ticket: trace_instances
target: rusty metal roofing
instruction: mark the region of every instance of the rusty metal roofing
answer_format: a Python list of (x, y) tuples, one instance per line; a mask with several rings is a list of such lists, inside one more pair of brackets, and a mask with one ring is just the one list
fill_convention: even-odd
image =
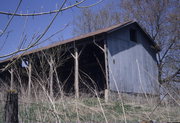
[(1, 63), (5, 62), (10, 61), (21, 56), (29, 55), (30, 54), (44, 50), (55, 47), (61, 45), (76, 41), (84, 39), (90, 37), (101, 34), (105, 33), (109, 33), (119, 29), (126, 26), (134, 23), (138, 24), (138, 25), (146, 34), (153, 43), (156, 43), (154, 42), (153, 42), (152, 38), (148, 35), (149, 34), (145, 32), (137, 22), (133, 21), (127, 21), (129, 22), (122, 23), (108, 27), (108, 28), (101, 29), (94, 32), (91, 32), (87, 34), (82, 35), (69, 39), (62, 41), (60, 41), (56, 43), (49, 45), (45, 47), (40, 48), (33, 50), (25, 52), (22, 54), (17, 55), (13, 57), (0, 61), (0, 63)]

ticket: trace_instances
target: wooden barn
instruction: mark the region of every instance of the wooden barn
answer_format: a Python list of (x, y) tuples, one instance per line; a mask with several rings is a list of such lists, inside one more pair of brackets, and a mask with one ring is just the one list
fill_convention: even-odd
[(93, 90), (100, 92), (105, 92), (107, 97), (108, 91), (135, 94), (142, 94), (159, 95), (158, 75), (156, 53), (160, 50), (152, 39), (142, 28), (137, 22), (130, 21), (128, 22), (116, 25), (103, 29), (63, 41), (58, 42), (49, 46), (29, 51), (11, 58), (4, 60), (0, 62), (0, 82), (2, 87), (5, 82), (12, 88), (16, 87), (26, 87), (29, 92), (34, 88), (39, 86), (34, 86), (42, 80), (46, 84), (46, 88), (49, 89), (49, 93), (55, 95), (60, 90), (66, 93), (74, 93), (78, 98), (81, 94), (81, 92), (94, 93)]

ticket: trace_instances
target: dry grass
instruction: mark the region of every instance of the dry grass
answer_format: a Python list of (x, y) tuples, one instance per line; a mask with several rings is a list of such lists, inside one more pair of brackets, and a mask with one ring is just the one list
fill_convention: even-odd
[[(47, 94), (43, 93), (40, 94), (35, 97), (27, 98), (26, 93), (19, 95), (19, 119), (21, 123), (38, 122), (94, 122), (120, 122), (124, 121), (123, 112), (121, 104), (121, 101), (117, 100), (111, 100), (107, 103), (105, 103), (103, 99), (95, 97), (83, 97), (79, 99), (78, 100), (73, 97), (68, 96), (68, 97), (63, 96), (63, 99), (55, 99), (47, 96)], [(123, 106), (124, 106), (127, 122), (136, 122), (141, 120), (150, 119), (157, 121), (165, 121), (163, 122), (171, 121), (175, 122), (180, 121), (180, 107), (176, 105), (171, 105), (167, 103), (164, 103), (158, 106), (156, 110), (151, 114), (152, 111), (157, 104), (139, 103), (133, 103), (133, 101), (128, 103), (129, 102), (125, 101)], [(2, 122), (4, 98), (2, 91), (1, 93), (1, 102), (2, 102), (0, 106), (0, 122)]]

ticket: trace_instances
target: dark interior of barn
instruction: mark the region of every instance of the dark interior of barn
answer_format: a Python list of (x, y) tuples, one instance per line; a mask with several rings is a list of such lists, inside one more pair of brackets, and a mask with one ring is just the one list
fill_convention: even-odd
[[(105, 60), (105, 56), (103, 51), (98, 47), (104, 47), (104, 42), (103, 40), (99, 40), (94, 43), (92, 38), (89, 38), (78, 41), (76, 44), (78, 50), (79, 78), (79, 89), (80, 95), (85, 93), (87, 94), (94, 95), (96, 89), (97, 93), (102, 92), (105, 88), (106, 90)], [(40, 83), (38, 82), (38, 77), (45, 80), (47, 90), (49, 88), (49, 84), (48, 83), (50, 79), (49, 80), (50, 67), (48, 61), (47, 62), (48, 57), (46, 56), (46, 52), (41, 53), (43, 52), (39, 51), (41, 52), (36, 52), (22, 57), (21, 59), (16, 61), (13, 68), (17, 70), (16, 71), (20, 72), (19, 75), (19, 79), (16, 73), (14, 73), (14, 83), (15, 81), (17, 86), (18, 85), (20, 77), (23, 84), (21, 85), (28, 85), (28, 77), (27, 68), (29, 64), (31, 58), (32, 68), (32, 80), (34, 84)], [(72, 55), (73, 53), (74, 55), (74, 42), (72, 42), (65, 46), (67, 47), (65, 48), (69, 50), (62, 51), (64, 52), (60, 59), (61, 60), (61, 58), (65, 59), (61, 65), (55, 67), (56, 71), (54, 71), (53, 76), (53, 89), (55, 96), (61, 87), (62, 91), (63, 90), (65, 95), (73, 94), (75, 93), (74, 84), (74, 70), (75, 72), (74, 63), (75, 61)], [(6, 79), (11, 77), (11, 75), (7, 69), (5, 72), (1, 72), (1, 80), (2, 80), (8, 84), (10, 84), (10, 79)], [(55, 57), (57, 63), (62, 62), (57, 60), (59, 56), (58, 52), (52, 57)], [(25, 67), (22, 65), (22, 61), (26, 63)], [(54, 48), (49, 48), (51, 49), (46, 49), (45, 51), (51, 50)]]
[[(85, 44), (84, 42), (86, 41), (80, 42), (78, 42), (78, 46), (79, 58), (79, 90), (81, 95), (83, 93), (94, 94), (94, 90), (98, 91), (98, 92), (102, 91), (106, 88), (105, 71), (105, 63), (104, 52), (97, 46), (91, 41), (87, 40)], [(57, 69), (59, 74), (59, 77), (62, 83), (64, 92), (67, 94), (74, 93), (74, 59), (69, 52), (67, 55), (69, 58), (62, 66)], [(102, 41), (97, 42), (97, 44), (101, 47), (105, 46), (104, 45), (104, 42)]]

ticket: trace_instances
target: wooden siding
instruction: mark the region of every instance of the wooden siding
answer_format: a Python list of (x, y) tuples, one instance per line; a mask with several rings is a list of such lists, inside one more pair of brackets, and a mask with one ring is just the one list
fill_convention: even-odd
[[(158, 79), (156, 60), (156, 55), (155, 51), (151, 48), (151, 44), (148, 41), (148, 40), (142, 32), (135, 26), (137, 25), (131, 25), (119, 30), (111, 33), (107, 35), (108, 56), (109, 74), (110, 90), (117, 91), (117, 87), (120, 92), (135, 93), (136, 93), (159, 94), (159, 86), (157, 81)], [(131, 41), (130, 40), (129, 31), (130, 27), (137, 30), (137, 41), (138, 43)]]

